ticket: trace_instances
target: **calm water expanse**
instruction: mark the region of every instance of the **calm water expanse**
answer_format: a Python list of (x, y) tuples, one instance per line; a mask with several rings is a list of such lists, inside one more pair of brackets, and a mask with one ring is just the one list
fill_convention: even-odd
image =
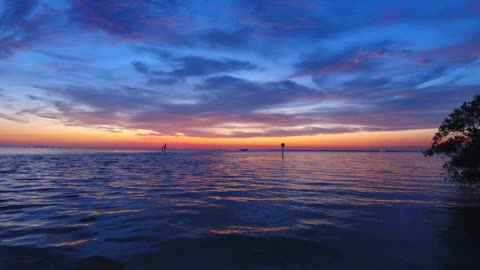
[(445, 182), (441, 174), (441, 159), (423, 157), (421, 153), (313, 152), (286, 152), (284, 159), (276, 152), (173, 151), (168, 153), (131, 151), (43, 149), (0, 149), (0, 269), (321, 269), (473, 269), (478, 268), (480, 244), (480, 192)]

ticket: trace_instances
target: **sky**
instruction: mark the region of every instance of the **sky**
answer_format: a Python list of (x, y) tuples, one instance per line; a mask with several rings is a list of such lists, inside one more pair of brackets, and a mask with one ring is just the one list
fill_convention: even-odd
[(0, 0), (0, 146), (42, 146), (156, 148), (166, 143), (173, 148), (277, 148), (283, 141), (292, 149), (336, 149), (419, 148), (427, 146), (443, 118), (453, 109), (480, 92), (480, 4), (479, 0), (329, 1), (286, 0), (270, 1), (246, 1), (69, 0)]

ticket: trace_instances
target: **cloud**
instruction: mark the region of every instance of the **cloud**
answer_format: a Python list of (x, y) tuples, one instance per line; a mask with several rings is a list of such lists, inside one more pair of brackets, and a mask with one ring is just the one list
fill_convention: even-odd
[(38, 5), (38, 1), (24, 0), (19, 1), (9, 0), (4, 2), (4, 10), (0, 15), (0, 58), (6, 57), (12, 54), (12, 51), (23, 46), (28, 43), (33, 37), (28, 35), (26, 36), (22, 33), (29, 28), (29, 20), (27, 20), (27, 16), (31, 14), (36, 6)]
[(6, 104), (12, 103), (18, 101), (18, 99), (12, 97), (7, 95), (7, 90), (0, 88), (0, 105), (3, 101), (4, 104)]
[(31, 101), (38, 101), (43, 100), (43, 98), (33, 95), (27, 95), (27, 98)]
[(163, 85), (171, 85), (177, 82), (179, 78), (169, 77), (160, 78), (156, 77), (151, 77), (147, 80), (147, 84), (148, 86)]
[[(269, 2), (271, 1), (245, 1), (239, 3), (237, 7), (243, 15), (239, 22), (242, 26), (251, 28), (254, 32), (254, 36), (261, 39), (286, 40), (284, 39), (324, 38), (338, 34), (348, 29), (361, 26), (351, 22), (348, 17), (342, 14), (337, 15), (344, 18), (335, 22), (323, 13), (317, 12), (317, 8), (328, 10), (337, 8), (337, 4), (320, 4), (311, 2), (281, 1)], [(336, 10), (337, 14), (339, 11), (343, 13), (348, 10), (342, 9), (343, 10)]]
[(101, 0), (72, 0), (69, 14), (71, 21), (79, 25), (93, 29), (97, 29), (109, 34), (127, 41), (134, 41), (138, 39), (145, 40), (153, 40), (171, 43), (175, 43), (183, 40), (183, 35), (189, 32), (195, 28), (193, 22), (187, 18), (183, 18), (178, 12), (178, 7), (175, 1), (162, 1), (162, 2), (146, 0), (111, 0), (107, 1)]
[(26, 0), (14, 1), (5, 1), (5, 9), (0, 18), (0, 58), (5, 58), (10, 56), (16, 52), (22, 50), (26, 50), (43, 41), (51, 39), (63, 32), (65, 30), (60, 26), (63, 24), (62, 20), (64, 16), (60, 11), (53, 8), (46, 4), (39, 6), (39, 1), (31, 1)]
[(35, 50), (35, 52), (40, 53), (38, 54), (44, 55), (57, 60), (72, 62), (85, 63), (87, 63), (87, 61), (83, 59), (73, 56), (63, 54), (49, 51), (41, 50)]
[(278, 104), (300, 99), (314, 99), (321, 100), (323, 94), (316, 90), (303, 86), (291, 81), (284, 81), (264, 83), (258, 83), (236, 77), (226, 76), (222, 76), (209, 78), (195, 88), (206, 94), (212, 110), (248, 111), (262, 107)]
[(469, 18), (473, 18), (476, 16), (475, 11), (475, 1), (468, 0), (450, 1), (444, 1), (439, 5), (434, 5), (439, 2), (433, 1), (425, 1), (423, 5), (418, 5), (413, 1), (404, 1), (393, 4), (390, 2), (386, 1), (378, 6), (374, 22), (380, 24), (390, 24), (397, 23), (397, 24), (406, 22), (419, 24), (442, 23), (447, 17), (449, 21), (462, 20)]
[(276, 128), (272, 129), (262, 132), (255, 132), (235, 131), (229, 134), (228, 137), (244, 138), (269, 136), (276, 137), (301, 136), (307, 135), (326, 134), (338, 134), (355, 132), (364, 131), (365, 129), (360, 128), (344, 127), (328, 128), (324, 128), (312, 126), (309, 126), (298, 129), (284, 128)]
[(3, 119), (19, 123), (24, 123), (22, 124), (28, 123), (28, 121), (24, 119), (13, 115), (9, 115), (1, 113), (0, 114), (0, 119)]
[(316, 76), (335, 73), (364, 72), (372, 72), (386, 62), (395, 61), (401, 61), (409, 62), (411, 51), (403, 48), (391, 41), (382, 41), (360, 46), (351, 46), (337, 52), (332, 52), (323, 48), (318, 49), (304, 56), (294, 65), (296, 70), (290, 77)]
[[(11, 103), (18, 102), (18, 100), (14, 98), (8, 96), (6, 90), (2, 88), (0, 88), (0, 119), (3, 119), (19, 123), (27, 123), (29, 122), (25, 119), (16, 115), (13, 104)], [(7, 112), (8, 113), (4, 113), (1, 111), (4, 107)]]
[(463, 65), (471, 63), (478, 60), (480, 57), (480, 33), (476, 33), (473, 37), (465, 41), (454, 44), (446, 46), (441, 46), (428, 50), (423, 51), (419, 53), (418, 58), (420, 58), (427, 61), (422, 64), (431, 65), (437, 64), (453, 66), (454, 65)]
[(340, 89), (333, 94), (326, 92), (326, 98), (332, 102), (344, 101), (352, 106), (344, 106), (334, 109), (329, 109), (318, 112), (330, 122), (345, 125), (360, 125), (377, 128), (383, 130), (402, 130), (428, 128), (436, 128), (441, 122), (444, 117), (454, 108), (460, 105), (466, 100), (470, 100), (478, 91), (479, 85), (453, 86), (437, 86), (427, 87), (420, 89), (412, 89), (408, 87), (401, 87), (396, 88), (391, 86), (389, 81), (378, 79), (366, 84), (362, 86), (357, 85), (355, 89), (350, 89), (351, 86), (347, 86), (344, 90)]
[(4, 11), (1, 15), (0, 20), (1, 29), (4, 31), (8, 31), (13, 29), (20, 28), (26, 24), (27, 24), (28, 20), (27, 18), (39, 4), (39, 0), (5, 0), (4, 3), (5, 6)]
[(145, 74), (148, 74), (150, 70), (148, 66), (144, 63), (140, 61), (133, 61), (132, 64), (137, 72)]
[(226, 30), (219, 28), (215, 28), (207, 30), (198, 34), (198, 43), (207, 47), (215, 49), (222, 49), (235, 50), (246, 49), (252, 46), (252, 37), (253, 31), (246, 27), (242, 27), (232, 30)]
[(69, 101), (74, 105), (83, 105), (88, 107), (95, 111), (118, 111), (118, 112), (135, 110), (147, 108), (150, 106), (159, 105), (155, 102), (160, 96), (159, 94), (153, 91), (131, 87), (124, 87), (99, 89), (88, 87), (73, 86), (61, 87), (50, 87), (36, 86), (41, 89), (42, 89), (52, 96), (60, 97)]
[[(359, 47), (350, 47), (335, 53), (320, 49), (316, 50), (309, 54), (304, 55), (298, 62), (294, 64), (295, 70), (290, 76), (291, 78), (306, 77), (312, 77), (312, 81), (320, 88), (324, 90), (329, 98), (360, 98), (369, 100), (370, 95), (383, 94), (395, 96), (397, 92), (418, 91), (422, 88), (434, 86), (448, 86), (452, 89), (460, 88), (457, 82), (468, 76), (464, 70), (470, 70), (475, 73), (475, 64), (478, 59), (478, 53), (480, 49), (477, 35), (474, 38), (452, 44), (421, 50), (412, 50), (402, 44), (389, 41), (378, 42), (364, 45)], [(478, 81), (471, 80), (467, 83), (471, 86), (478, 85)]]
[(361, 57), (361, 48), (349, 48), (333, 55), (324, 50), (319, 50), (305, 57), (299, 62), (295, 64), (297, 71), (290, 76), (297, 77), (319, 75), (327, 73), (334, 73), (355, 71), (369, 69), (373, 67), (369, 61), (363, 61), (365, 57)]
[(145, 33), (143, 32), (148, 24), (150, 9), (154, 7), (149, 2), (151, 1), (109, 1), (87, 0), (73, 0), (71, 3), (71, 7), (70, 16), (73, 21), (92, 27), (98, 28), (110, 34), (130, 38), (140, 37)]
[(220, 73), (228, 73), (240, 71), (251, 71), (257, 69), (257, 66), (246, 61), (240, 61), (238, 60), (225, 58), (221, 59), (211, 59), (195, 56), (184, 56), (180, 57), (169, 57), (168, 62), (172, 67), (170, 71), (157, 70), (140, 61), (134, 61), (132, 64), (137, 72), (147, 75), (149, 84), (169, 84), (191, 77), (212, 75)]
[[(168, 97), (162, 92), (145, 89), (127, 87), (100, 89), (76, 86), (58, 87), (40, 87), (46, 92), (46, 99), (36, 99), (49, 104), (55, 108), (56, 112), (37, 111), (29, 112), (38, 116), (61, 119), (69, 125), (112, 126), (130, 129), (138, 129), (149, 130), (164, 134), (171, 134), (182, 133), (189, 136), (234, 136), (234, 134), (229, 135), (207, 131), (229, 123), (241, 122), (276, 127), (272, 132), (280, 132), (284, 125), (289, 126), (310, 123), (313, 118), (307, 119), (297, 116), (278, 118), (274, 115), (260, 115), (255, 112), (256, 109), (292, 101), (305, 99), (312, 100), (322, 100), (322, 93), (314, 89), (309, 88), (290, 81), (285, 81), (262, 83), (229, 76), (210, 77), (196, 87), (196, 102), (180, 104), (170, 102)], [(313, 132), (321, 131), (321, 129), (304, 129)]]
[(168, 73), (169, 75), (174, 76), (184, 77), (193, 76), (199, 76), (212, 74), (224, 72), (230, 72), (246, 70), (252, 70), (257, 69), (257, 66), (245, 61), (240, 61), (232, 59), (220, 59), (222, 60), (209, 59), (193, 56), (182, 57), (173, 59), (173, 61), (178, 67)]
[[(393, 6), (390, 1), (256, 1), (196, 2), (139, 0), (115, 1), (71, 0), (68, 5), (61, 1), (15, 1), (7, 0), (0, 14), (0, 69), (7, 85), (20, 90), (25, 100), (6, 101), (6, 91), (0, 91), (0, 99), (19, 111), (2, 108), (0, 117), (21, 120), (33, 115), (60, 121), (69, 126), (90, 126), (113, 133), (128, 129), (147, 136), (182, 133), (188, 136), (225, 137), (280, 136), (328, 134), (369, 130), (399, 130), (435, 127), (450, 110), (478, 92), (479, 54), (478, 18), (473, 1), (428, 1), (423, 6), (408, 0)], [(18, 52), (26, 52), (18, 57), (9, 57)], [(136, 85), (139, 79), (145, 82), (140, 86)]]
[(168, 60), (174, 57), (174, 55), (167, 50), (155, 47), (149, 46), (134, 46), (133, 48), (134, 52), (142, 54), (142, 53), (146, 53), (151, 55), (154, 56), (157, 60), (164, 61)]
[[(380, 130), (402, 130), (437, 127), (445, 115), (452, 109), (478, 92), (478, 86), (434, 86), (413, 90), (409, 87), (393, 86), (394, 82), (388, 78), (356, 79), (342, 83), (343, 89), (323, 92), (289, 81), (269, 82), (263, 83), (230, 76), (219, 76), (206, 79), (195, 87), (196, 91), (188, 97), (195, 97), (195, 102), (183, 103), (170, 102), (169, 96), (162, 92), (147, 89), (124, 87), (102, 89), (76, 86), (68, 86), (63, 88), (43, 87), (46, 97), (36, 100), (50, 104), (47, 108), (55, 108), (55, 113), (48, 109), (22, 113), (61, 120), (68, 125), (90, 126), (104, 129), (108, 127), (116, 131), (125, 129), (138, 130), (148, 130), (155, 133), (175, 136), (178, 132), (187, 136), (210, 137), (256, 137), (328, 134)], [(280, 111), (271, 109), (286, 107), (293, 108), (293, 113)], [(312, 110), (300, 110), (307, 107), (312, 105)]]

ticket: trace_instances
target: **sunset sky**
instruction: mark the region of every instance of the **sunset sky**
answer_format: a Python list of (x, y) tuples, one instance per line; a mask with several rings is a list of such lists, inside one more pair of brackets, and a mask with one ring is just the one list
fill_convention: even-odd
[(282, 142), (296, 149), (333, 149), (420, 148), (427, 145), (444, 117), (453, 109), (480, 92), (480, 4), (479, 0), (389, 1), (299, 1), (289, 0), (267, 1), (176, 1), (22, 0), (0, 0), (0, 146), (44, 146), (156, 148), (166, 142), (172, 148), (275, 148)]

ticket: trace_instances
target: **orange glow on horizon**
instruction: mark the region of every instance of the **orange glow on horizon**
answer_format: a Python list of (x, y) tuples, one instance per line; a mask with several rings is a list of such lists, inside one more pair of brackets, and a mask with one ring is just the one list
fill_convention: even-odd
[[(311, 136), (272, 137), (237, 138), (204, 138), (181, 136), (152, 136), (138, 135), (132, 132), (113, 133), (96, 129), (81, 127), (66, 127), (55, 125), (40, 126), (37, 122), (36, 126), (28, 124), (9, 125), (9, 128), (2, 128), (0, 135), (0, 146), (33, 146), (44, 145), (62, 147), (87, 147), (110, 148), (159, 148), (165, 143), (172, 149), (237, 149), (241, 148), (260, 149), (276, 149), (282, 142), (286, 143), (287, 149), (354, 149), (400, 147), (424, 147), (428, 146), (436, 129), (425, 129), (398, 131), (364, 132), (337, 134), (323, 134)], [(5, 121), (0, 121), (0, 127), (5, 127)]]

